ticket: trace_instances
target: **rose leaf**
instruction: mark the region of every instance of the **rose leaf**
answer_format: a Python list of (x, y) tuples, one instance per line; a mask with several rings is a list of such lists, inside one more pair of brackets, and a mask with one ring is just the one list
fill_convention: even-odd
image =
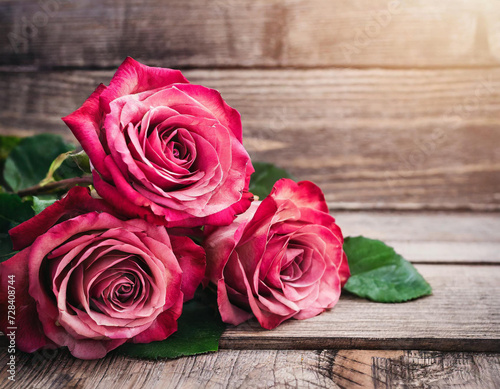
[(39, 182), (39, 185), (45, 185), (52, 182), (56, 181), (56, 178), (54, 176), (55, 172), (60, 168), (63, 163), (69, 156), (72, 152), (68, 151), (61, 154), (54, 159), (51, 164), (49, 168), (48, 172), (43, 180)]
[(391, 303), (403, 302), (432, 294), (432, 288), (410, 262), (406, 260), (391, 247), (378, 240), (373, 240), (361, 236), (345, 238), (344, 249), (347, 256), (351, 275), (344, 289), (351, 293), (376, 302)]
[(146, 344), (139, 344), (127, 343), (119, 348), (118, 352), (134, 357), (148, 359), (170, 358), (169, 359), (215, 351), (218, 351), (218, 341), (224, 330), (225, 326), (216, 310), (202, 302), (194, 300), (192, 300), (184, 304), (182, 316), (178, 319), (178, 331), (165, 340)]
[(288, 178), (295, 180), (287, 171), (276, 166), (270, 163), (259, 162), (255, 162), (253, 165), (255, 172), (252, 174), (250, 182), (249, 191), (260, 198), (262, 200), (269, 195), (274, 185), (279, 179), (284, 178)]
[(33, 203), (32, 208), (35, 214), (36, 215), (40, 213), (46, 208), (50, 206), (55, 203), (58, 199), (56, 196), (33, 196)]
[[(13, 136), (0, 136), (0, 172), (3, 172), (5, 161), (8, 156), (14, 147), (15, 148), (19, 144), (22, 139), (21, 137)], [(6, 183), (4, 182), (3, 177), (0, 177), (0, 186), (5, 187)]]
[(67, 179), (76, 177), (80, 177), (91, 174), (90, 162), (87, 154), (83, 151), (80, 151), (75, 153), (75, 152), (66, 154), (66, 157), (54, 172), (54, 179), (56, 180)]
[(6, 159), (3, 171), (3, 176), (5, 181), (12, 190), (16, 192), (36, 185), (45, 178), (53, 161), (61, 154), (74, 149), (72, 145), (65, 143), (61, 136), (52, 134), (40, 134), (31, 137), (25, 138), (15, 147), (12, 150)]
[(18, 195), (6, 193), (0, 193), (0, 232), (6, 232), (10, 229), (27, 220), (34, 216), (34, 213), (29, 202), (23, 202), (21, 198)]
[(1, 263), (7, 260), (13, 256), (18, 253), (18, 251), (14, 251), (12, 247), (12, 243), (10, 238), (8, 234), (4, 233), (0, 233), (0, 263)]
[(10, 153), (21, 141), (23, 138), (15, 136), (2, 136), (4, 135), (0, 136), (0, 162), (3, 167), (3, 164)]
[(11, 238), (8, 233), (8, 230), (29, 219), (34, 216), (34, 213), (29, 202), (23, 202), (20, 197), (14, 194), (4, 193), (0, 193), (0, 262), (6, 260), (16, 253), (13, 251)]

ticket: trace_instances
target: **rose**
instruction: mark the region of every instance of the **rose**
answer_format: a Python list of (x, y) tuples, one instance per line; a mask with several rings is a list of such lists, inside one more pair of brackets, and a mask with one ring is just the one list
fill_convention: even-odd
[(272, 329), (288, 318), (303, 319), (312, 317), (335, 305), (340, 295), (341, 289), (350, 275), (346, 256), (343, 250), (343, 236), (333, 217), (329, 215), (323, 194), (317, 186), (307, 181), (296, 183), (288, 179), (282, 179), (276, 183), (270, 195), (260, 203), (256, 202), (229, 226), (208, 229), (205, 244), (207, 255), (207, 279), (217, 285), (219, 311), (224, 322), (237, 325), (255, 315), (262, 327)]
[[(121, 220), (109, 213), (110, 208), (104, 201), (91, 198), (87, 189), (74, 187), (63, 200), (59, 201), (33, 218), (10, 231), (15, 249), (25, 249), (0, 265), (0, 283), (8, 285), (9, 276), (15, 276), (16, 304), (17, 348), (30, 353), (40, 348), (67, 346), (74, 356), (85, 359), (99, 358), (126, 341), (144, 343), (165, 339), (177, 329), (176, 319), (181, 315), (183, 301), (190, 299), (204, 274), (205, 260), (203, 250), (186, 237), (169, 236), (164, 227), (151, 225), (141, 219)], [(2, 287), (0, 294), (0, 306), (4, 313), (7, 305), (7, 290)], [(10, 325), (6, 315), (0, 318), (0, 329), (5, 332)]]
[(170, 227), (194, 227), (206, 224), (223, 225), (231, 223), (235, 216), (248, 208), (252, 197), (248, 192), (249, 178), (253, 170), (248, 154), (242, 145), (242, 131), (239, 113), (227, 105), (217, 91), (189, 83), (178, 70), (147, 67), (128, 57), (117, 70), (108, 87), (101, 84), (79, 109), (63, 119), (72, 131), (90, 158), (93, 168), (94, 185), (98, 193), (122, 212), (132, 217), (140, 217), (157, 224), (164, 224)]
[[(87, 189), (74, 187), (63, 200), (57, 202), (35, 217), (11, 230), (15, 249), (25, 248), (0, 266), (0, 306), (5, 313), (8, 301), (6, 287), (11, 275), (15, 280), (17, 347), (23, 351), (32, 352), (38, 349), (67, 346), (74, 356), (84, 359), (102, 358), (109, 351), (126, 342), (146, 343), (165, 339), (177, 329), (177, 319), (181, 314), (183, 301), (192, 298), (205, 270), (205, 257), (203, 249), (186, 237), (169, 237), (165, 227), (152, 225), (140, 219), (122, 220), (108, 213), (110, 207), (102, 201), (91, 198)], [(9, 326), (6, 313), (0, 319), (0, 329), (5, 332)]]

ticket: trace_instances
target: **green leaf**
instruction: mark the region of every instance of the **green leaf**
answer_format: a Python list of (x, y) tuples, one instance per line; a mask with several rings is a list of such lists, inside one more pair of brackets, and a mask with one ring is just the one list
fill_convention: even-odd
[(413, 265), (398, 254), (390, 247), (378, 240), (373, 240), (360, 236), (358, 237), (349, 237), (345, 239), (344, 247), (348, 260), (351, 276), (344, 287), (347, 291), (367, 299), (378, 302), (390, 303), (403, 302), (432, 294), (432, 288), (418, 272)]
[(36, 215), (43, 211), (46, 208), (53, 204), (58, 200), (56, 196), (44, 196), (36, 197), (38, 196), (33, 196), (33, 203), (32, 208)]
[(16, 253), (13, 251), (12, 242), (8, 233), (8, 230), (29, 219), (34, 216), (34, 213), (29, 202), (23, 202), (20, 197), (14, 194), (2, 193), (0, 195), (0, 263), (6, 260)]
[(42, 186), (55, 181), (54, 174), (56, 170), (60, 168), (63, 162), (68, 158), (71, 153), (71, 151), (70, 151), (62, 153), (53, 160), (45, 177), (39, 184), (42, 185)]
[(23, 202), (21, 198), (18, 195), (6, 193), (0, 193), (0, 232), (6, 232), (10, 229), (27, 220), (34, 216), (34, 213), (29, 202)]
[(250, 182), (249, 191), (260, 198), (262, 200), (269, 195), (276, 181), (282, 178), (286, 178), (295, 179), (287, 171), (269, 163), (255, 162), (253, 165), (255, 172), (252, 174)]
[(183, 356), (194, 355), (218, 350), (218, 341), (225, 328), (225, 324), (221, 320), (219, 315), (215, 308), (197, 300), (192, 300), (184, 304), (183, 312), (178, 321), (178, 331), (165, 340), (161, 341), (144, 344), (139, 344), (127, 343), (119, 348), (118, 352), (135, 357), (148, 359), (169, 358), (177, 358)]
[(55, 180), (67, 179), (69, 178), (80, 177), (91, 174), (90, 163), (88, 155), (84, 151), (80, 151), (80, 152), (68, 154), (66, 158), (54, 173)]
[(0, 162), (3, 162), (8, 156), (12, 150), (13, 149), (20, 143), (23, 138), (15, 136), (0, 136)]
[(14, 192), (36, 185), (45, 178), (53, 161), (61, 154), (74, 149), (72, 145), (66, 144), (63, 140), (61, 136), (50, 134), (42, 134), (23, 139), (10, 153), (5, 162), (4, 171), (4, 178), (6, 182)]
[(14, 251), (12, 246), (12, 242), (8, 233), (2, 233), (4, 232), (0, 233), (0, 263), (5, 261), (7, 260), (17, 253), (19, 251)]
[[(22, 139), (21, 137), (11, 136), (0, 136), (0, 173), (3, 172), (5, 161), (8, 156), (14, 147), (15, 148), (19, 144)], [(3, 174), (1, 174), (0, 181), (0, 186), (7, 186), (3, 178)]]
[(91, 173), (89, 158), (85, 152), (83, 151), (76, 153), (69, 151), (61, 154), (54, 159), (50, 166), (47, 174), (43, 180), (39, 184), (43, 186), (52, 182), (77, 177), (81, 177), (84, 175)]

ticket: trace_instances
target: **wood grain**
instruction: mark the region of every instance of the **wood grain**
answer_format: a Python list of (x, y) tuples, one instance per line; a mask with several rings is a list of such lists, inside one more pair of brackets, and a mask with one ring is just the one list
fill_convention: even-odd
[(475, 213), (427, 212), (341, 212), (337, 211), (331, 213), (342, 228), (344, 235), (350, 236), (362, 235), (376, 239), (408, 242), (418, 244), (423, 244), (427, 242), (443, 242), (452, 245), (458, 243), (478, 243), (477, 248), (482, 243), (500, 242), (500, 213)]
[(235, 327), (229, 327), (221, 338), (221, 346), (225, 348), (296, 349), (317, 349), (328, 348), (347, 349), (351, 348), (382, 349), (423, 349), (447, 351), (479, 351), (500, 352), (500, 301), (497, 297), (500, 293), (500, 266), (436, 265), (417, 265), (416, 267), (433, 288), (433, 295), (401, 304), (387, 304), (375, 303), (352, 296), (343, 296), (335, 308), (316, 317), (303, 321), (288, 321), (271, 331), (263, 330), (256, 321), (250, 321)]
[(482, 213), (414, 212), (401, 213), (387, 212), (343, 212), (333, 211), (332, 213), (345, 236), (363, 236), (384, 241), (407, 259), (415, 263), (473, 263), (496, 264), (500, 263), (500, 213)]
[(494, 242), (471, 243), (467, 242), (411, 242), (386, 240), (385, 243), (393, 248), (406, 259), (414, 263), (456, 263), (479, 264), (500, 264), (500, 243)]
[(332, 66), (385, 67), (445, 67), (498, 66), (500, 58), (499, 34), (500, 4), (489, 0), (461, 0), (436, 3), (431, 0), (356, 0), (352, 1), (308, 0), (194, 0), (190, 1), (172, 0), (165, 2), (158, 0), (23, 0), (2, 0), (0, 4), (0, 65), (8, 66), (17, 65), (40, 67), (115, 67), (128, 55), (153, 64), (172, 67), (305, 67)]
[[(100, 361), (84, 361), (75, 359), (66, 351), (54, 351), (50, 355), (18, 353), (16, 382), (12, 384), (6, 380), (5, 368), (0, 373), (0, 388), (23, 389), (28, 387), (34, 389), (85, 388), (108, 389), (129, 387), (160, 388), (290, 388), (383, 388), (404, 387), (409, 389), (425, 387), (496, 388), (500, 383), (500, 356), (496, 354), (449, 353), (412, 351), (329, 350), (307, 351), (283, 350), (249, 350), (241, 351), (223, 350), (216, 353), (170, 360), (148, 361), (132, 359), (112, 353)], [(5, 366), (7, 354), (3, 351), (0, 355), (0, 363)]]
[(431, 351), (376, 351), (342, 350), (337, 352), (323, 351), (320, 355), (320, 360), (333, 356), (333, 374), (335, 383), (341, 387), (350, 388), (399, 388), (403, 387), (408, 389), (453, 387), (462, 388), (495, 388), (498, 384), (498, 375), (500, 371), (500, 354), (447, 353)]
[[(431, 70), (331, 69), (327, 70), (244, 70), (186, 71), (187, 77), (194, 82), (218, 89), (229, 104), (241, 111), (244, 127), (244, 143), (255, 160), (273, 162), (287, 168), (299, 179), (309, 179), (321, 186), (332, 208), (381, 208), (420, 207), (496, 210), (500, 209), (500, 154), (497, 146), (500, 142), (500, 69), (474, 70)], [(0, 133), (31, 134), (37, 132), (50, 131), (70, 135), (60, 118), (77, 109), (98, 83), (109, 81), (113, 71), (73, 71), (69, 72), (30, 72), (22, 73), (0, 72)]]

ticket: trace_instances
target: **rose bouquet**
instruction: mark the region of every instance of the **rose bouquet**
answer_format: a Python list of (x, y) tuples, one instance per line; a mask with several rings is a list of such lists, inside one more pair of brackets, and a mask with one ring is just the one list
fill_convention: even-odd
[(15, 331), (17, 348), (28, 353), (47, 348), (67, 347), (76, 358), (99, 359), (114, 349), (142, 357), (170, 357), (217, 350), (217, 340), (226, 324), (237, 325), (254, 317), (264, 329), (272, 329), (289, 319), (307, 319), (335, 306), (343, 289), (360, 296), (382, 302), (401, 302), (431, 293), (430, 287), (407, 261), (381, 242), (359, 237), (346, 239), (330, 214), (321, 189), (309, 181), (294, 182), (286, 172), (269, 164), (253, 163), (242, 142), (242, 127), (239, 113), (225, 103), (218, 91), (189, 83), (180, 71), (145, 66), (128, 57), (107, 86), (100, 84), (80, 108), (63, 119), (84, 150), (76, 152), (60, 138), (45, 134), (21, 140), (14, 137), (1, 137), (2, 192), (0, 196), (1, 257), (0, 272), (0, 331)]

